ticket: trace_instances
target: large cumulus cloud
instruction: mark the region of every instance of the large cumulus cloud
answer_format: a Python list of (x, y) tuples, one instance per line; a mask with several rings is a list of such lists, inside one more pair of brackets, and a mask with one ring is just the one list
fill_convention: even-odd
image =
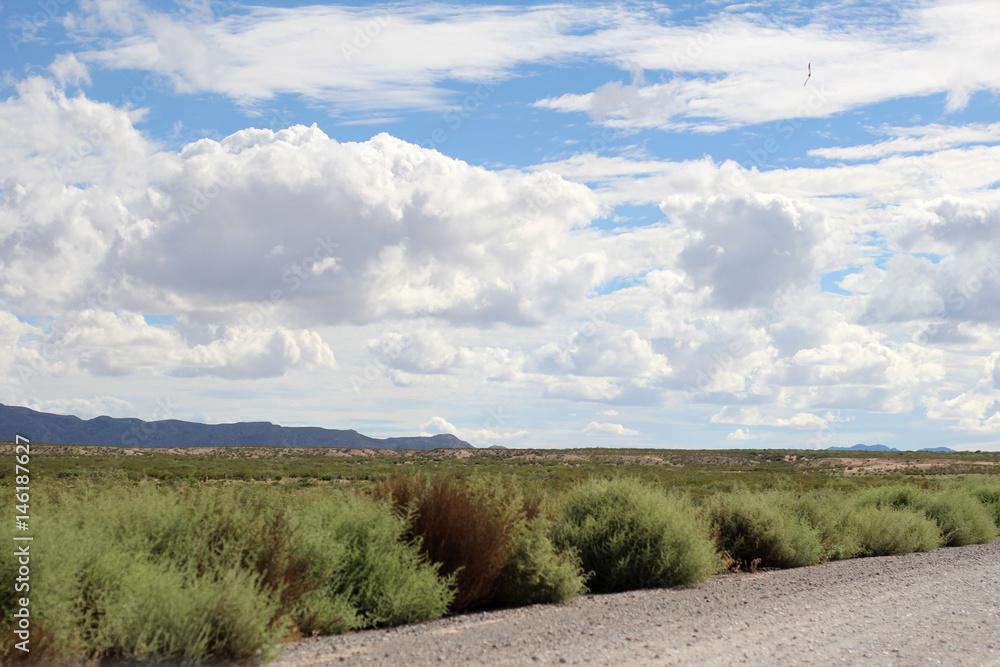
[(206, 139), (189, 146), (176, 158), (174, 172), (161, 187), (166, 196), (147, 215), (156, 222), (146, 234), (119, 240), (112, 257), (163, 298), (173, 297), (193, 311), (211, 311), (214, 317), (241, 318), (234, 304), (269, 302), (299, 322), (360, 322), (424, 314), (462, 322), (531, 322), (545, 318), (586, 293), (603, 274), (604, 257), (585, 248), (586, 232), (578, 230), (599, 212), (589, 190), (550, 174), (527, 174), (515, 171), (488, 171), (382, 134), (364, 143), (338, 143), (315, 127), (296, 126), (283, 131), (243, 130), (219, 142)]
[(677, 197), (668, 197), (661, 207), (686, 233), (688, 238), (679, 257), (679, 266), (694, 278), (696, 285), (712, 287), (712, 304), (725, 308), (738, 308), (762, 305), (772, 300), (779, 290), (804, 284), (815, 268), (811, 253), (821, 238), (823, 215), (782, 196), (751, 193), (743, 196), (719, 196), (692, 201)]

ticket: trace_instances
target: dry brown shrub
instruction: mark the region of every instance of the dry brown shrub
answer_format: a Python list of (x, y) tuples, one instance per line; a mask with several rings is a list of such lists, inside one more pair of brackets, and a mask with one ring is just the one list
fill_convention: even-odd
[(446, 478), (397, 477), (377, 485), (375, 498), (391, 500), (396, 511), (409, 516), (411, 537), (418, 539), (422, 550), (430, 560), (439, 564), (441, 574), (447, 576), (456, 573), (457, 591), (451, 610), (458, 612), (487, 606), (496, 596), (501, 574), (511, 554), (519, 525), (540, 512), (537, 503), (526, 504), (520, 496), (509, 487), (495, 483), (450, 480)]

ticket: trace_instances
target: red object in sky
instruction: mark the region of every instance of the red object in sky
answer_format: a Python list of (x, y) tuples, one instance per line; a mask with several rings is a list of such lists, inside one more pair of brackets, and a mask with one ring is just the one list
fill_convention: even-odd
[(809, 63), (808, 66), (808, 73), (807, 78), (803, 85), (805, 86), (808, 82), (808, 81), (811, 76), (811, 63)]

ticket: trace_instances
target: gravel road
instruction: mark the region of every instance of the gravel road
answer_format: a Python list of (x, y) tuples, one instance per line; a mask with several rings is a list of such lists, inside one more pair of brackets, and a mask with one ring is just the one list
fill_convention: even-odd
[(717, 576), (697, 588), (647, 591), (583, 597), (565, 606), (540, 606), (458, 616), (424, 624), (304, 640), (288, 646), (275, 667), (301, 667), (307, 665), (547, 665), (570, 664), (605, 665), (785, 665), (798, 664), (843, 665), (1000, 665), (1000, 540), (991, 544), (941, 549), (929, 553), (849, 560), (800, 569)]

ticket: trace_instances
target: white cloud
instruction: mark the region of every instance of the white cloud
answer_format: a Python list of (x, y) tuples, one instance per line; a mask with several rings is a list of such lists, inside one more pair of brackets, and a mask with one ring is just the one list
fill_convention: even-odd
[(1000, 352), (993, 352), (983, 361), (981, 378), (968, 390), (950, 399), (941, 399), (936, 396), (928, 396), (924, 401), (928, 417), (935, 419), (956, 420), (957, 427), (967, 432), (984, 433), (1000, 433)]
[(760, 439), (760, 436), (755, 434), (750, 434), (749, 430), (741, 428), (727, 434), (726, 439), (728, 441), (733, 441), (740, 442)]
[(695, 286), (710, 286), (713, 304), (724, 307), (748, 307), (768, 302), (781, 289), (803, 285), (813, 272), (812, 250), (822, 237), (823, 217), (821, 212), (780, 196), (748, 195), (742, 197), (713, 197), (707, 200), (692, 201), (686, 198), (668, 197), (660, 207), (683, 228), (688, 237), (679, 256), (679, 266), (695, 280)]
[[(902, 321), (932, 318), (979, 322), (996, 322), (1000, 315), (1000, 240), (994, 232), (1000, 221), (1000, 204), (948, 196), (920, 203), (900, 216), (893, 238), (907, 251), (939, 254), (939, 261), (908, 255), (898, 255), (887, 261), (886, 272), (870, 296), (865, 313), (865, 321)], [(907, 294), (907, 299), (898, 299), (901, 293)]]
[(91, 82), (87, 67), (72, 53), (66, 53), (58, 56), (49, 68), (56, 80), (62, 85), (71, 85), (90, 84)]
[(639, 431), (628, 428), (620, 424), (612, 423), (600, 423), (592, 420), (582, 431), (584, 433), (621, 435), (630, 436), (639, 435)]
[(435, 416), (420, 426), (421, 431), (430, 435), (439, 434), (457, 434), (457, 428), (445, 419), (439, 416)]
[(57, 399), (38, 401), (29, 401), (25, 406), (37, 411), (76, 416), (85, 420), (92, 419), (99, 416), (108, 416), (118, 418), (128, 418), (136, 416), (136, 407), (129, 401), (111, 396), (97, 396), (91, 399), (78, 398), (70, 399)]
[[(633, 85), (611, 81), (588, 93), (553, 96), (537, 102), (542, 108), (589, 113), (595, 120), (614, 126), (714, 131), (744, 124), (834, 113), (901, 97), (948, 94), (948, 110), (962, 108), (975, 91), (1000, 89), (992, 37), (1000, 26), (1000, 16), (991, 0), (972, 0), (961, 3), (939, 1), (900, 9), (891, 29), (873, 26), (843, 10), (844, 15), (824, 23), (793, 24), (758, 15), (721, 11), (693, 25), (679, 25), (650, 7), (552, 5), (543, 7), (477, 7), (446, 5), (398, 5), (391, 9), (314, 6), (286, 8), (249, 7), (240, 15), (218, 17), (195, 11), (171, 15), (139, 8), (139, 4), (87, 3), (67, 19), (68, 26), (87, 44), (107, 29), (118, 34), (110, 45), (80, 54), (83, 61), (107, 68), (157, 70), (168, 74), (177, 90), (188, 93), (215, 92), (247, 104), (289, 93), (321, 101), (341, 113), (357, 108), (384, 114), (385, 110), (442, 108), (451, 100), (475, 93), (475, 85), (515, 76), (523, 66), (577, 60), (606, 62), (633, 72)], [(670, 75), (649, 85), (634, 74), (643, 71)], [(813, 74), (808, 86), (801, 85), (811, 61)], [(466, 83), (468, 92), (448, 88), (455, 81)]]
[(807, 154), (831, 160), (862, 160), (885, 157), (896, 154), (939, 151), (948, 148), (975, 143), (995, 143), (1000, 141), (1000, 123), (986, 124), (972, 124), (961, 126), (947, 126), (938, 124), (910, 127), (892, 127), (880, 129), (878, 134), (887, 134), (895, 138), (874, 144), (866, 145), (822, 148), (809, 150)]
[(452, 424), (442, 417), (435, 416), (420, 426), (421, 435), (433, 435), (443, 433), (452, 434), (476, 447), (488, 447), (501, 441), (518, 440), (528, 437), (528, 431), (523, 430), (513, 431), (504, 431), (498, 430), (489, 419), (483, 428), (459, 428)]
[[(118, 244), (116, 258), (151, 291), (175, 295), (171, 306), (211, 310), (214, 317), (245, 320), (258, 302), (305, 322), (371, 321), (389, 317), (432, 315), (454, 321), (536, 322), (584, 295), (603, 275), (603, 256), (584, 247), (591, 235), (582, 229), (599, 210), (587, 189), (549, 174), (526, 174), (514, 171), (490, 172), (385, 135), (360, 144), (336, 142), (317, 129), (298, 126), (284, 131), (243, 130), (220, 142), (205, 139), (187, 147), (176, 159), (177, 171), (161, 186), (166, 196), (146, 216), (157, 221), (148, 234)], [(276, 218), (290, 222), (275, 226)]]
[(293, 370), (334, 369), (336, 363), (332, 352), (327, 344), (318, 333), (309, 331), (291, 331), (280, 328), (273, 330), (255, 330), (239, 327), (226, 329), (225, 336), (205, 345), (197, 345), (181, 354), (173, 374), (184, 377), (210, 375), (233, 379), (281, 376)]
[(137, 313), (104, 311), (88, 309), (68, 312), (55, 320), (49, 331), (39, 331), (19, 341), (20, 365), (28, 376), (119, 376), (154, 373), (188, 377), (208, 375), (232, 379), (276, 377), (292, 372), (334, 368), (336, 363), (330, 348), (318, 333), (306, 330), (293, 331), (283, 328), (254, 330), (243, 327), (207, 327), (202, 340), (185, 337), (183, 325), (168, 328), (151, 326)]
[(890, 346), (881, 342), (881, 336), (862, 326), (840, 323), (826, 333), (826, 340), (819, 345), (798, 351), (788, 361), (787, 374), (784, 379), (790, 384), (806, 384), (811, 385), (838, 384), (912, 386), (941, 379), (945, 371), (940, 354), (912, 343), (895, 343)]
[(367, 351), (380, 365), (411, 375), (441, 374), (445, 373), (467, 375), (475, 377), (512, 379), (520, 375), (525, 356), (517, 350), (484, 346), (458, 346), (450, 343), (443, 332), (434, 329), (422, 328), (409, 333), (389, 332), (376, 339), (369, 340), (366, 345)]
[(765, 415), (756, 407), (746, 408), (727, 406), (711, 417), (711, 423), (727, 423), (753, 426), (758, 425), (804, 429), (825, 429), (828, 425), (829, 419), (813, 414), (801, 412), (787, 418), (776, 417), (771, 415)]
[[(491, 94), (492, 85), (478, 92), (475, 85), (506, 78), (518, 65), (562, 59), (589, 50), (568, 33), (614, 25), (628, 18), (611, 9), (576, 7), (507, 8), (409, 4), (378, 7), (313, 6), (285, 8), (249, 7), (241, 16), (213, 17), (196, 13), (172, 15), (146, 10), (129, 12), (129, 21), (120, 20), (121, 12), (107, 19), (108, 28), (123, 33), (114, 45), (85, 52), (82, 59), (106, 68), (156, 70), (167, 73), (178, 91), (188, 93), (217, 92), (247, 104), (289, 92), (322, 101), (337, 110), (440, 109), (459, 95), (445, 88), (444, 80), (460, 81), (469, 87), (468, 94)], [(105, 29), (103, 18), (91, 9), (73, 17), (83, 37)]]
[(605, 402), (612, 402), (617, 400), (624, 394), (626, 384), (605, 378), (599, 378), (577, 377), (569, 380), (561, 379), (554, 379), (547, 381), (544, 395), (547, 397), (574, 400)]
[(551, 375), (568, 375), (642, 378), (669, 375), (671, 371), (666, 355), (655, 353), (649, 341), (642, 338), (633, 330), (622, 331), (605, 326), (580, 330), (568, 343), (549, 343), (532, 352), (527, 368), (536, 373)]
[[(1000, 25), (1000, 14), (989, 0), (962, 2), (935, 2), (901, 10), (890, 31), (859, 22), (848, 27), (842, 19), (826, 23), (782, 24), (771, 18), (737, 18), (723, 14), (694, 26), (663, 25), (636, 36), (613, 52), (618, 62), (634, 63), (646, 70), (672, 72), (669, 80), (648, 85), (607, 84), (591, 92), (550, 97), (537, 102), (543, 108), (569, 112), (587, 112), (593, 119), (613, 127), (654, 128), (711, 132), (748, 124), (805, 117), (826, 116), (891, 99), (947, 93), (949, 111), (963, 108), (974, 91), (1000, 89), (1000, 76), (988, 66), (997, 55), (989, 37)], [(812, 76), (805, 86), (806, 64), (812, 64)], [(688, 57), (681, 46), (693, 51)]]

